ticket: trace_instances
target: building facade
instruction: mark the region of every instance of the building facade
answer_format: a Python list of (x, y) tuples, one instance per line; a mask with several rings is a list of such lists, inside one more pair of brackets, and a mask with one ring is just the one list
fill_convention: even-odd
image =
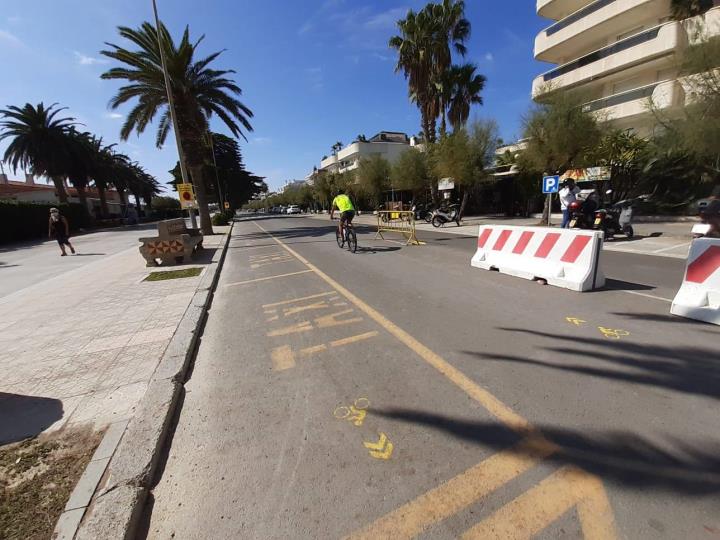
[(414, 138), (409, 138), (406, 133), (398, 132), (382, 131), (369, 139), (361, 141), (357, 140), (346, 146), (333, 155), (322, 159), (318, 171), (323, 172), (338, 172), (343, 173), (357, 169), (362, 158), (369, 158), (374, 155), (378, 155), (393, 163), (400, 155), (404, 151), (411, 147), (419, 146)]
[(703, 15), (682, 21), (671, 20), (670, 0), (537, 0), (537, 14), (554, 22), (536, 36), (534, 51), (537, 60), (556, 64), (553, 68), (535, 78), (532, 88), (533, 99), (538, 99), (551, 92), (573, 90), (580, 91), (585, 102), (584, 109), (597, 115), (599, 120), (612, 122), (617, 128), (632, 128), (642, 135), (650, 135), (656, 123), (650, 104), (655, 108), (670, 114), (680, 109), (692, 99), (690, 89), (678, 75), (678, 65), (683, 51), (697, 39), (700, 32), (710, 35), (720, 35), (720, 0), (715, 0), (715, 6)]

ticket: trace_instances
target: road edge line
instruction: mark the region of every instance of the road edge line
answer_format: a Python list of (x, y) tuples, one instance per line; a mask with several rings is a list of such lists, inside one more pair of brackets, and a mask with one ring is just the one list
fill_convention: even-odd
[[(196, 289), (192, 299), (158, 364), (144, 395), (136, 409), (136, 413), (129, 421), (121, 437), (112, 442), (111, 456), (81, 517), (77, 521), (74, 531), (63, 531), (67, 538), (94, 540), (98, 538), (128, 540), (135, 537), (160, 457), (167, 440), (184, 385), (186, 375), (196, 355), (198, 344), (221, 272), (234, 226), (233, 220), (220, 249), (216, 249), (207, 271)], [(111, 433), (107, 432), (101, 443), (99, 449)], [(62, 521), (65, 511), (58, 522)]]

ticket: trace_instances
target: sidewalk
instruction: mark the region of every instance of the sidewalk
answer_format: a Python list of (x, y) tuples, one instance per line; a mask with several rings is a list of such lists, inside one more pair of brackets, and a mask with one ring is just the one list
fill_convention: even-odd
[(112, 423), (128, 421), (145, 392), (150, 378), (189, 304), (203, 276), (152, 282), (142, 281), (150, 272), (204, 266), (209, 262), (216, 248), (223, 244), (228, 227), (215, 227), (216, 235), (204, 239), (205, 250), (200, 259), (190, 264), (159, 268), (145, 268), (145, 262), (138, 252), (137, 245), (48, 279), (0, 299), (0, 372), (0, 402), (3, 412), (0, 428), (0, 445), (66, 427), (89, 425), (100, 431)]

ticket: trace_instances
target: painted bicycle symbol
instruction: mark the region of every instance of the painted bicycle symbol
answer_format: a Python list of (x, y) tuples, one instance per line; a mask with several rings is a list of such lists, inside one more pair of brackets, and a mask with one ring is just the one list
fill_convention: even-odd
[(598, 329), (606, 338), (610, 339), (614, 339), (618, 340), (622, 337), (630, 335), (629, 331), (618, 329), (614, 329), (602, 327), (598, 327)]
[(364, 420), (370, 405), (369, 399), (362, 397), (355, 400), (353, 405), (347, 406), (342, 405), (337, 407), (332, 414), (338, 419), (342, 419), (350, 421), (356, 426), (361, 426)]

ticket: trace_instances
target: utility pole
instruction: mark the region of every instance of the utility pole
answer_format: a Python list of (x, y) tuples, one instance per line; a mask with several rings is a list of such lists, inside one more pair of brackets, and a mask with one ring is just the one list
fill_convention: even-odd
[[(188, 177), (180, 135), (178, 127), (173, 95), (172, 93), (169, 74), (168, 74), (164, 48), (162, 38), (160, 22), (157, 9), (156, 0), (152, 0), (154, 14), (158, 39), (158, 44), (165, 84), (168, 101), (168, 105), (175, 136), (179, 159), (179, 161), (183, 183), (190, 183)], [(192, 228), (197, 228), (197, 224), (194, 209), (189, 209)]]
[(222, 213), (224, 210), (224, 202), (225, 202), (221, 188), (215, 154), (214, 149), (214, 144), (212, 136), (212, 133), (208, 130), (207, 134), (208, 140), (212, 155), (216, 179), (216, 183), (218, 191), (218, 199), (219, 209)]

